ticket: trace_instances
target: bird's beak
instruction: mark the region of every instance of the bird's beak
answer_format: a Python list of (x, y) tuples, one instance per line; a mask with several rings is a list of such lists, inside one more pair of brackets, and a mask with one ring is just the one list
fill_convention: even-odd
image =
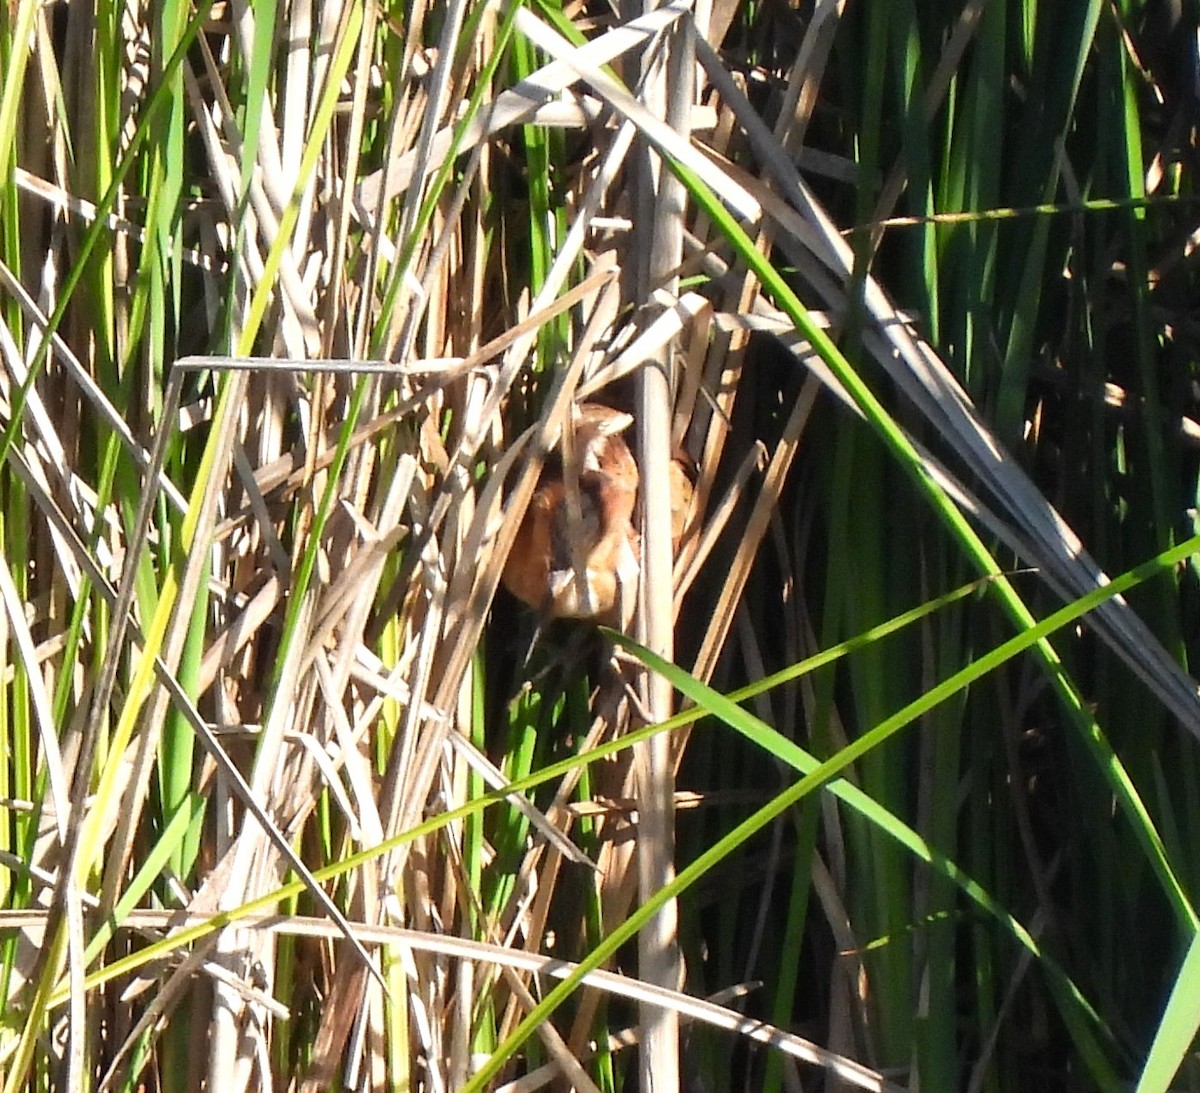
[(631, 414), (623, 412), (615, 412), (597, 422), (597, 430), (600, 435), (609, 436), (618, 434), (628, 429), (633, 423), (634, 419)]
[(630, 413), (617, 410), (602, 404), (586, 403), (573, 405), (571, 412), (572, 425), (574, 429), (587, 428), (593, 430), (599, 435), (607, 436), (619, 434), (629, 428), (635, 420)]

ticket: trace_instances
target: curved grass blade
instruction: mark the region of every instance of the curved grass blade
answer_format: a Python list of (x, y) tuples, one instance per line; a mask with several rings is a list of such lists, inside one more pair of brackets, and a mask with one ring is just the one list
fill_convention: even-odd
[[(1104, 601), (1174, 567), (1200, 549), (1200, 535), (1177, 547), (1162, 553), (1047, 617), (956, 673), (812, 770), (699, 856), (580, 962), (576, 971), (555, 988), (533, 1009), (465, 1088), (463, 1093), (481, 1093), (540, 1022), (546, 1020), (577, 986), (586, 972), (599, 967), (632, 938), (666, 901), (677, 897), (749, 838), (814, 791), (826, 785), (850, 765), (937, 705), (1020, 653), (1035, 647), (1052, 633), (1087, 614)], [(1059, 1000), (1061, 1012), (1099, 1088), (1115, 1090), (1120, 1087), (1094, 1032), (1107, 1033), (1098, 1015), (1066, 975), (1036, 946), (1036, 942), (1026, 934)], [(693, 701), (702, 699), (712, 711), (735, 727), (750, 725), (752, 716), (722, 696), (622, 635), (607, 630), (608, 635), (654, 670), (673, 673), (673, 679)], [(753, 718), (755, 737), (765, 740), (775, 731)]]
[(1135, 1093), (1166, 1093), (1191, 1049), (1200, 1028), (1200, 1006), (1196, 1005), (1200, 993), (1200, 932), (1194, 934), (1176, 979), (1137, 1086)]

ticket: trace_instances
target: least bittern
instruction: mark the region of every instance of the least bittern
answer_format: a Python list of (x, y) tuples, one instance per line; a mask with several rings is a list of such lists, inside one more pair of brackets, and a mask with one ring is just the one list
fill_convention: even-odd
[[(562, 467), (544, 472), (520, 527), (501, 578), (511, 593), (549, 618), (591, 619), (627, 626), (632, 618), (639, 570), (638, 555), (640, 540), (633, 523), (639, 480), (637, 465), (622, 435), (632, 422), (630, 415), (599, 404), (585, 402), (575, 412), (572, 435)], [(692, 484), (678, 462), (672, 465), (672, 535), (676, 550), (684, 527)]]

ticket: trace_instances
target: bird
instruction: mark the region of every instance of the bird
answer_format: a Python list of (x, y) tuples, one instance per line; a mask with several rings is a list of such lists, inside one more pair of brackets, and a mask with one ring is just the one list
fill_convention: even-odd
[[(585, 402), (575, 409), (562, 466), (547, 467), (529, 504), (502, 573), (502, 582), (511, 594), (547, 618), (583, 619), (628, 627), (635, 607), (640, 539), (634, 524), (639, 482), (638, 468), (623, 435), (634, 419), (628, 414), (598, 403)], [(690, 500), (691, 482), (678, 461), (672, 464), (672, 545), (677, 551)]]
[(626, 623), (632, 614), (632, 590), (636, 587), (638, 538), (632, 522), (638, 487), (637, 465), (622, 435), (632, 422), (631, 416), (598, 403), (585, 403), (575, 408), (563, 466), (547, 468), (534, 492), (502, 572), (502, 582), (513, 595), (548, 618), (571, 618)]

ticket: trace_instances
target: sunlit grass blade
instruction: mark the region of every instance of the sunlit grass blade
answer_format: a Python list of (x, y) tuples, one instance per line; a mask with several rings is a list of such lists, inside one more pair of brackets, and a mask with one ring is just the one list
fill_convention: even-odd
[(1193, 937), (1176, 976), (1162, 1017), (1136, 1087), (1136, 1093), (1165, 1093), (1173, 1084), (1186, 1056), (1191, 1050), (1200, 1027), (1200, 1009), (1196, 1003), (1200, 985), (1200, 933)]

